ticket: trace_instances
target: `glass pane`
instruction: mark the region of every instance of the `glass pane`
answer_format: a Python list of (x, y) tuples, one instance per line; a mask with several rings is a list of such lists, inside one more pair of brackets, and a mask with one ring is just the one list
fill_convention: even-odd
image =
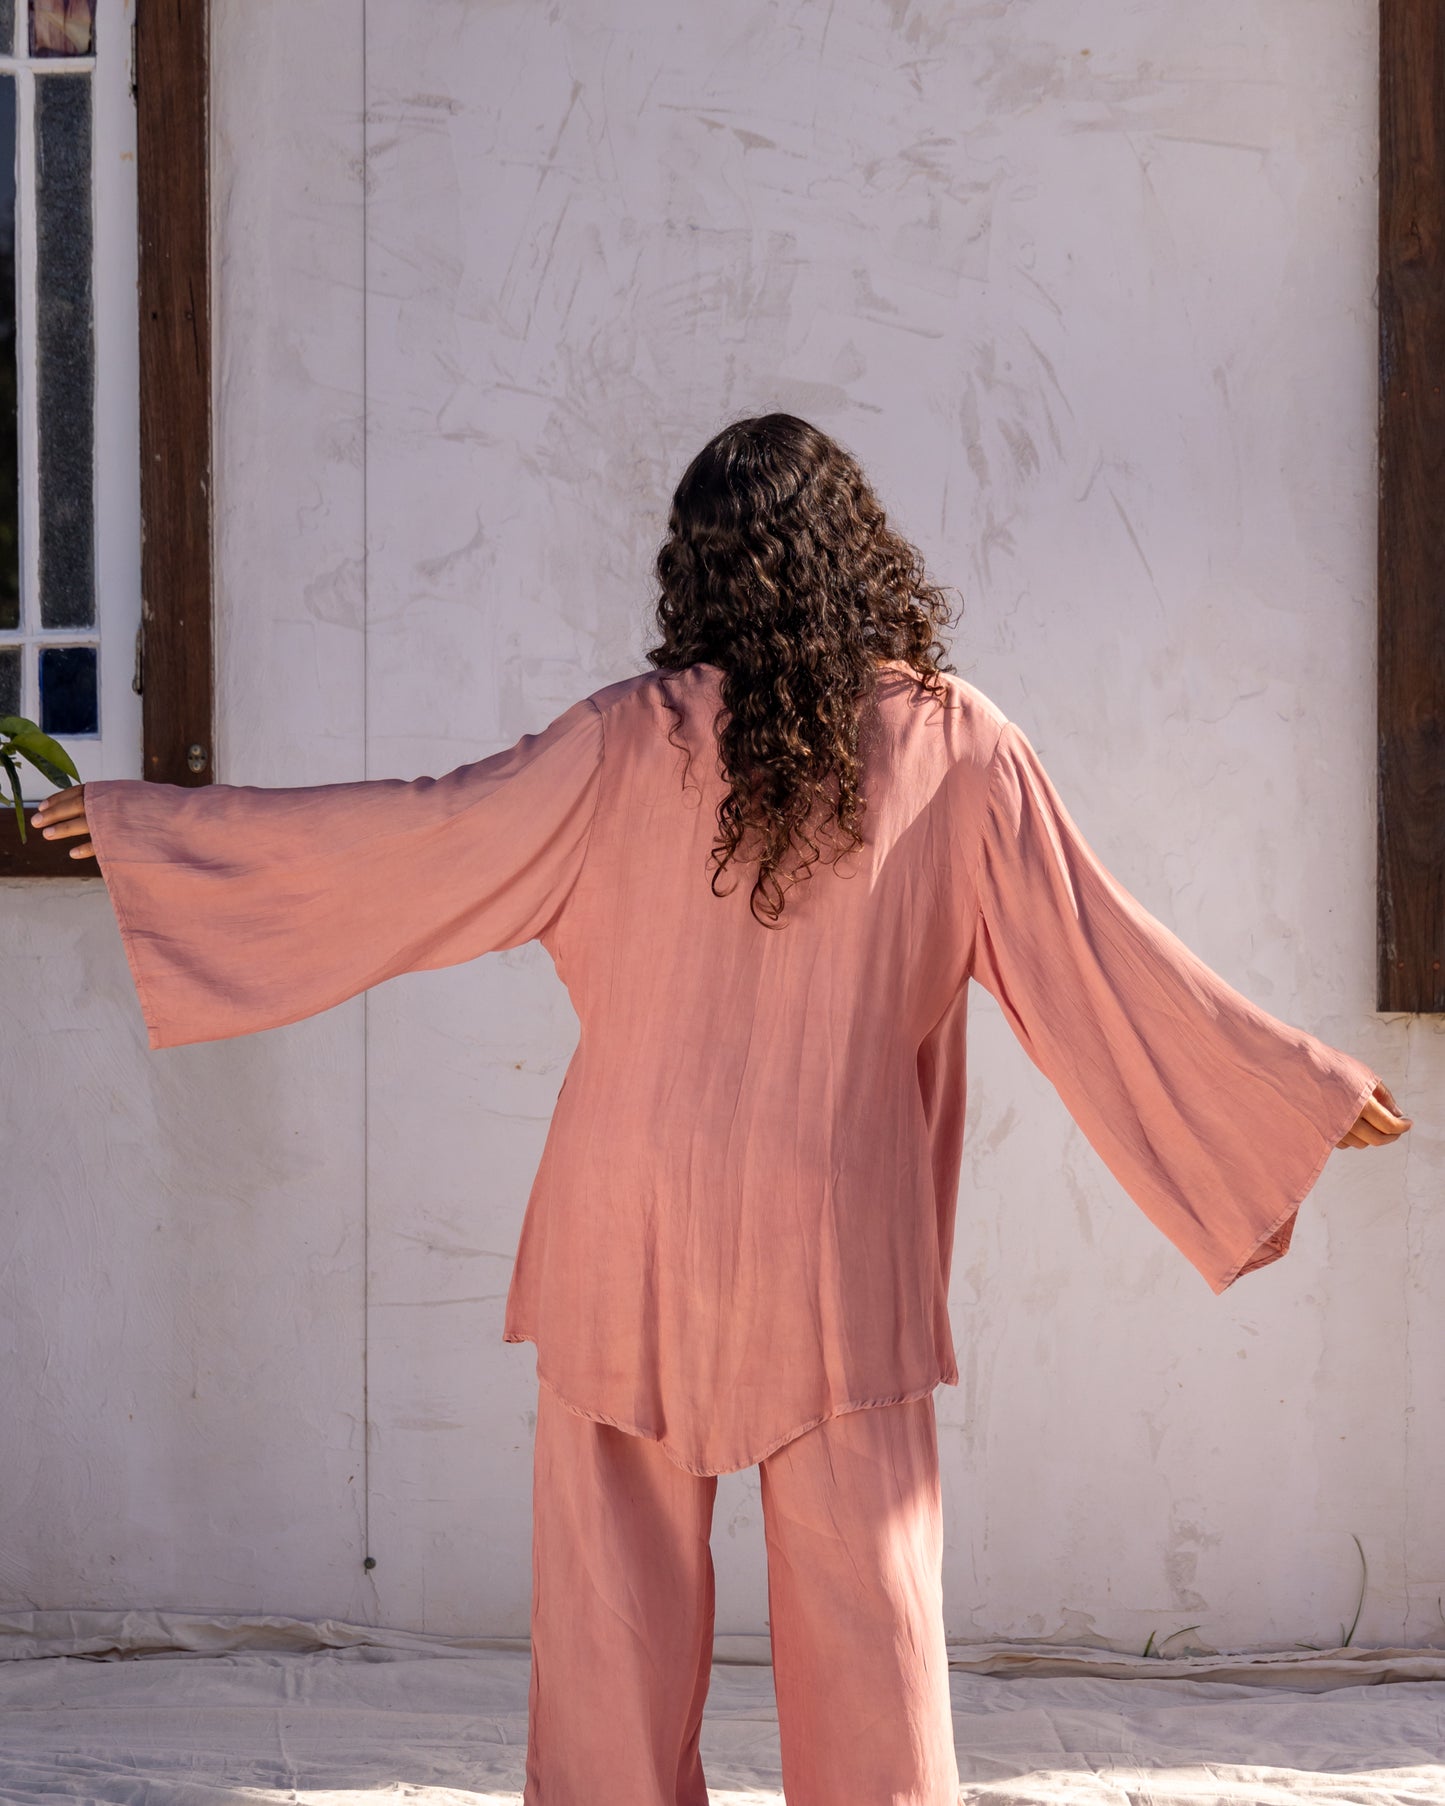
[(16, 84), (13, 75), (0, 75), (0, 629), (16, 629), (19, 624), (19, 521), (15, 235)]
[(15, 29), (15, 16), (13, 0), (0, 0), (0, 54), (10, 55), (14, 51)]
[(21, 648), (15, 646), (0, 648), (0, 715), (18, 715), (20, 711)]
[(44, 732), (59, 736), (96, 733), (98, 729), (97, 647), (43, 647), (40, 652), (40, 724)]
[(33, 54), (84, 55), (93, 52), (93, 0), (30, 0), (30, 49)]
[(93, 435), (95, 371), (93, 323), (91, 186), (91, 76), (53, 74), (35, 79), (37, 308), (37, 363), (40, 620), (47, 627), (80, 627), (94, 624)]

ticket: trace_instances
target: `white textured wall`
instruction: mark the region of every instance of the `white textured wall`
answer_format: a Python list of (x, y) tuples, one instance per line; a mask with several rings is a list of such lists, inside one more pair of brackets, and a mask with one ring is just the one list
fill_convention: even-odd
[[(1169, 1649), (1333, 1644), (1354, 1614), (1362, 1541), (1371, 1579), (1356, 1642), (1440, 1641), (1445, 1414), (1440, 1375), (1439, 1022), (1373, 1015), (1374, 8), (1364, 0), (1248, 5), (997, 4), (501, 5), (383, 0), (347, 4), (214, 0), (220, 776), (271, 784), (438, 772), (508, 743), (589, 689), (643, 667), (653, 555), (670, 486), (705, 435), (740, 411), (799, 410), (860, 453), (898, 521), (966, 600), (953, 661), (1029, 731), (1085, 831), (1123, 882), (1247, 995), (1378, 1066), (1418, 1121), (1403, 1149), (1333, 1157), (1283, 1261), (1217, 1300), (1120, 1191), (979, 991), (953, 1305), (964, 1383), (937, 1393), (948, 1506), (950, 1635), (1080, 1641)], [(513, 1635), (526, 1631), (533, 1353), (499, 1342), (511, 1251), (576, 1020), (539, 947), (397, 981), (322, 1017), (259, 1037), (149, 1054), (103, 887), (98, 880), (5, 887), (5, 1121), (0, 1603), (272, 1610)], [(716, 1523), (720, 1631), (761, 1630), (766, 1601), (756, 1472), (723, 1479)]]

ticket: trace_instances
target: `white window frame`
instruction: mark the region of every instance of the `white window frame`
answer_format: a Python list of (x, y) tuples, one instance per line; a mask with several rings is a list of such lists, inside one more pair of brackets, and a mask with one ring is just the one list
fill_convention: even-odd
[[(141, 608), (141, 548), (136, 108), (133, 81), (135, 0), (117, 0), (98, 10), (93, 56), (28, 55), (29, 7), (16, 0), (16, 41), (23, 54), (0, 55), (0, 73), (13, 74), (16, 84), (16, 260), (20, 619), (19, 631), (0, 633), (0, 644), (23, 646), (20, 713), (39, 723), (38, 648), (48, 645), (97, 645), (99, 733), (60, 736), (82, 779), (141, 776), (142, 752), (141, 699), (135, 687)], [(96, 620), (91, 630), (40, 627), (38, 580), (38, 430), (35, 358), (38, 320), (34, 147), (35, 79), (74, 79), (88, 71), (92, 84), (92, 196), (95, 389), (94, 468)], [(29, 803), (52, 793), (53, 786), (22, 760), (22, 798)]]

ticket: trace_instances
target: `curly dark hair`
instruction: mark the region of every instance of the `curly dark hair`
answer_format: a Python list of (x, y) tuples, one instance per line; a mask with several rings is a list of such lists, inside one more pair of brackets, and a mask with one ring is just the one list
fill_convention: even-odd
[[(714, 722), (722, 771), (732, 787), (719, 806), (712, 891), (751, 828), (759, 844), (750, 911), (765, 926), (778, 926), (788, 885), (808, 876), (820, 857), (817, 832), (835, 843), (834, 862), (863, 843), (860, 734), (881, 661), (900, 660), (913, 668), (930, 694), (944, 698), (935, 630), (952, 619), (944, 590), (927, 581), (920, 553), (894, 531), (857, 461), (828, 435), (794, 415), (775, 413), (737, 420), (712, 438), (686, 469), (671, 503), (667, 536), (656, 557), (660, 643), (645, 655), (654, 668), (674, 671), (705, 661), (721, 669), (721, 704)], [(785, 882), (783, 863), (795, 845), (803, 863)]]

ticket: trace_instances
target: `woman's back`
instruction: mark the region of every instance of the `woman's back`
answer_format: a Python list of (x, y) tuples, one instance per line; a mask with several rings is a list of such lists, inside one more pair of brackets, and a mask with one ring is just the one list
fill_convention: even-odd
[[(565, 909), (543, 935), (582, 1024), (529, 1208), (508, 1303), (506, 1337), (539, 1342), (539, 1372), (566, 1398), (668, 1442), (683, 1463), (708, 1472), (746, 1465), (824, 1414), (884, 1397), (917, 1396), (956, 1375), (947, 1317), (947, 1273), (962, 1134), (965, 987), (969, 932), (967, 853), (977, 842), (985, 770), (1004, 717), (970, 685), (949, 677), (941, 704), (899, 663), (883, 667), (861, 738), (866, 843), (791, 888), (780, 927), (764, 927), (751, 912), (745, 872), (717, 897), (706, 867), (724, 787), (713, 742), (722, 673), (708, 663), (628, 680), (597, 693), (604, 747), (590, 838)], [(615, 1377), (599, 1407), (598, 1368)]]
[[(778, 1078), (805, 1111), (812, 1100), (872, 1100), (886, 1079), (876, 1069), (889, 1050), (908, 1049), (908, 1073), (887, 1076), (912, 1082), (913, 1054), (963, 983), (969, 930), (967, 857), (975, 845), (988, 763), (1004, 721), (1000, 711), (962, 680), (946, 677), (947, 704), (939, 704), (903, 666), (884, 667), (860, 749), (867, 808), (864, 845), (816, 865), (807, 880), (792, 886), (779, 927), (763, 926), (750, 911), (748, 868), (728, 873), (714, 892), (707, 863), (725, 785), (712, 740), (721, 673), (704, 663), (676, 673), (655, 672), (609, 686), (591, 698), (602, 714), (602, 743), (589, 839), (565, 907), (542, 936), (569, 991), (583, 1031), (578, 1055), (604, 1068), (609, 1102), (658, 1110), (650, 1131), (655, 1145), (690, 1146), (688, 1116), (706, 1101), (705, 1120), (736, 1108), (740, 1093), (761, 1098)], [(850, 1075), (852, 1045), (861, 1035), (869, 1054)], [(682, 1084), (690, 1107), (677, 1109)]]

